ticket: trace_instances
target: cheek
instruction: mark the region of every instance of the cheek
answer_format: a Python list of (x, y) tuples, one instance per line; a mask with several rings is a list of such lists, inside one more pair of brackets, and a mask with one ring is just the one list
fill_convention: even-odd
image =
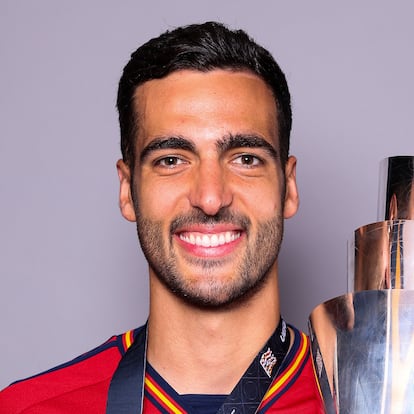
[(245, 191), (239, 192), (240, 199), (246, 207), (248, 212), (257, 217), (259, 221), (263, 219), (274, 217), (276, 212), (282, 211), (283, 207), (282, 203), (283, 203), (281, 191), (281, 187), (276, 180), (266, 180), (244, 188)]
[(272, 218), (277, 214), (281, 212), (283, 207), (280, 200), (275, 198), (275, 195), (269, 193), (268, 195), (261, 193), (259, 198), (258, 196), (254, 205), (259, 221), (260, 220)]
[(169, 219), (174, 216), (179, 208), (185, 198), (185, 193), (182, 186), (173, 183), (161, 182), (155, 183), (148, 180), (146, 185), (141, 186), (139, 194), (139, 205), (141, 214), (146, 218), (152, 219), (158, 221), (166, 219)]

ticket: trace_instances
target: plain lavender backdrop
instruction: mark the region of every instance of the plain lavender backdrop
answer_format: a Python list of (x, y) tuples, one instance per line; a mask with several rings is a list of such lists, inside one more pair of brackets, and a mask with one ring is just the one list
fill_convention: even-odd
[(138, 248), (134, 225), (124, 221), (118, 212), (115, 162), (120, 155), (115, 97), (119, 76), (132, 51), (143, 42), (169, 28), (188, 23), (216, 20), (244, 29), (272, 52), (286, 72), (293, 98), (294, 123), (291, 153), (298, 157), (298, 178), (301, 194), (301, 207), (297, 216), (286, 223), (286, 234), (280, 261), (282, 309), (286, 319), (305, 330), (308, 314), (316, 304), (346, 291), (346, 241), (355, 228), (376, 220), (378, 173), (379, 160), (388, 156), (414, 153), (412, 120), (414, 96), (413, 20), (414, 8), (411, 2), (359, 1), (221, 1), (110, 1), (0, 0), (0, 192), (2, 202), (0, 206), (0, 388), (15, 379), (27, 376), (72, 358), (114, 335), (143, 323), (147, 314), (147, 266)]

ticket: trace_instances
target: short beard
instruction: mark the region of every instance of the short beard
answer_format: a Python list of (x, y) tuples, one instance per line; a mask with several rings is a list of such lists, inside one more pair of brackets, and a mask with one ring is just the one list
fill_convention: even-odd
[[(283, 220), (281, 212), (269, 220), (259, 223), (255, 240), (249, 244), (250, 237), (255, 237), (251, 233), (251, 224), (248, 217), (232, 213), (228, 208), (220, 210), (216, 216), (205, 215), (201, 210), (195, 209), (190, 214), (179, 216), (171, 222), (169, 240), (163, 240), (162, 227), (162, 222), (149, 220), (141, 216), (137, 207), (137, 231), (143, 252), (156, 277), (172, 292), (178, 297), (193, 306), (214, 310), (219, 308), (232, 307), (245, 301), (262, 288), (269, 276), (270, 270), (277, 260), (283, 233)], [(215, 260), (200, 258), (193, 258), (190, 262), (202, 268), (206, 275), (207, 285), (203, 287), (190, 285), (189, 278), (182, 274), (177, 267), (177, 261), (172, 242), (175, 230), (183, 226), (193, 224), (217, 224), (219, 223), (231, 223), (241, 228), (245, 231), (248, 244), (244, 256), (234, 271), (239, 275), (227, 283), (220, 283), (214, 278), (215, 270), (219, 271), (223, 260)]]

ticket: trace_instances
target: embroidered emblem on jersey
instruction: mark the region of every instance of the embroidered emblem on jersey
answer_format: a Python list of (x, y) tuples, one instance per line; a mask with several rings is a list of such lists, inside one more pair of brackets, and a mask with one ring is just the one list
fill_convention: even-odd
[(260, 359), (260, 363), (269, 378), (271, 377), (272, 371), (277, 361), (277, 359), (274, 355), (270, 348), (268, 348), (266, 352), (262, 354), (262, 355)]
[(304, 333), (300, 333), (300, 341), (296, 355), (292, 360), (292, 361), (277, 377), (265, 395), (257, 413), (262, 413), (266, 411), (269, 406), (275, 403), (280, 397), (289, 387), (292, 382), (294, 382), (306, 364), (309, 357), (308, 349), (309, 341), (307, 337)]
[(286, 322), (283, 320), (282, 321), (282, 330), (280, 336), (281, 341), (284, 342), (285, 342), (286, 338), (286, 334), (287, 328)]
[(317, 372), (318, 378), (321, 378), (322, 370), (323, 366), (323, 362), (321, 354), (318, 348), (316, 358)]

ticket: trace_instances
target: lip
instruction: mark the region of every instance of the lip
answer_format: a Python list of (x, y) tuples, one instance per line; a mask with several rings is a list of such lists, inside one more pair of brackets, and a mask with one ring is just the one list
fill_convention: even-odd
[(189, 254), (201, 257), (219, 258), (232, 253), (244, 238), (245, 232), (238, 227), (231, 225), (218, 225), (214, 226), (192, 226), (175, 232), (174, 237), (179, 246), (180, 246)]

